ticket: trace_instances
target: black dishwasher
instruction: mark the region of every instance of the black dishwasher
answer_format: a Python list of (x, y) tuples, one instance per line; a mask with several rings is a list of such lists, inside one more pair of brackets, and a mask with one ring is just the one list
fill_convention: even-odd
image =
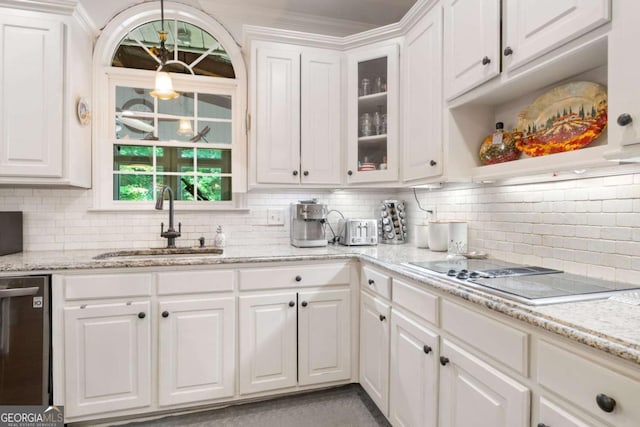
[(22, 277), (0, 277), (0, 405), (49, 405), (51, 400), (50, 391), (50, 335), (49, 276), (26, 276)]

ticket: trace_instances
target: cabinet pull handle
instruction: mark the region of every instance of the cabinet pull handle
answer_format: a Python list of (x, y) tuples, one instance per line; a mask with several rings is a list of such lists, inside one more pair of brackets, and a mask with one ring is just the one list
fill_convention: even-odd
[(297, 282), (300, 282), (302, 279), (303, 278), (299, 275), (298, 274), (295, 278), (296, 283)]
[(143, 319), (146, 317), (146, 313), (142, 312), (139, 312), (138, 314), (138, 318)]
[(162, 315), (163, 318), (165, 318), (169, 317), (169, 312), (167, 311), (163, 311), (161, 315)]
[(309, 175), (309, 171), (304, 171), (303, 174), (304, 176), (308, 176)]
[(543, 423), (538, 423), (537, 426), (538, 427), (550, 427), (545, 424)]
[(596, 401), (599, 408), (605, 412), (609, 413), (614, 411), (616, 404), (616, 400), (606, 395), (601, 393), (596, 396)]
[(294, 301), (290, 301), (288, 305), (290, 306), (288, 307), (293, 307), (295, 306), (295, 302)]
[(507, 46), (504, 50), (503, 52), (504, 56), (509, 56), (514, 53), (511, 47)]
[(298, 175), (298, 171), (297, 170), (293, 170), (295, 171), (292, 171), (293, 176), (297, 176)]
[(432, 349), (430, 346), (426, 345), (424, 345), (423, 350), (425, 354), (427, 354), (431, 353)]
[(304, 301), (301, 303), (302, 307), (307, 307), (308, 304), (307, 301)]
[(353, 175), (353, 171), (352, 170), (348, 170), (347, 174), (350, 176)]
[(437, 164), (438, 163), (434, 160), (431, 160), (430, 162), (430, 166), (436, 166)]
[(488, 65), (491, 61), (489, 57), (487, 56), (486, 56), (482, 58), (482, 65)]
[(621, 126), (625, 126), (631, 123), (632, 123), (633, 120), (630, 114), (626, 113), (623, 113), (619, 115), (617, 119), (617, 124)]
[(374, 285), (375, 283), (376, 282), (372, 279), (369, 279), (368, 282), (369, 285)]
[(380, 314), (379, 317), (380, 321), (384, 321), (386, 318), (387, 317), (382, 314)]
[(440, 362), (442, 366), (446, 366), (450, 361), (447, 357), (441, 356), (440, 358)]

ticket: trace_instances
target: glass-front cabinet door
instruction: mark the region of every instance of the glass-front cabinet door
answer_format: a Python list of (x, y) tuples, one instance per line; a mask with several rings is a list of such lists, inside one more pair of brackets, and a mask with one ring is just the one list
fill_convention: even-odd
[(394, 181), (398, 179), (398, 89), (399, 83), (398, 72), (399, 50), (398, 45), (389, 43), (352, 51), (348, 55), (348, 160), (347, 183)]

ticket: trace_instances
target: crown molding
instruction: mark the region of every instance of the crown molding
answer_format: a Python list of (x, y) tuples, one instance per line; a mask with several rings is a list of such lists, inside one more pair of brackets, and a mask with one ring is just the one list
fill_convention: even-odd
[(0, 0), (0, 7), (41, 12), (62, 14), (63, 15), (71, 15), (78, 4), (78, 0)]
[(283, 42), (293, 44), (299, 44), (308, 47), (325, 48), (329, 49), (342, 50), (343, 41), (344, 37), (331, 36), (306, 32), (250, 25), (243, 25), (243, 45), (248, 46), (252, 40)]
[(101, 32), (93, 20), (88, 14), (85, 8), (82, 4), (78, 3), (72, 15), (72, 16), (77, 23), (84, 32), (92, 37), (94, 41), (98, 38)]

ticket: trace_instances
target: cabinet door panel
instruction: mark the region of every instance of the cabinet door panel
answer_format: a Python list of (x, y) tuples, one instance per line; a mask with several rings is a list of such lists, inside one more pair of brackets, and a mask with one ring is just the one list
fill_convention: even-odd
[(0, 92), (2, 96), (0, 100), (0, 175), (17, 176), (58, 177), (62, 175), (63, 71), (63, 46), (64, 28), (62, 23), (52, 20), (30, 17), (5, 16), (0, 18)]
[(341, 119), (342, 115), (341, 106), (341, 56), (337, 54), (324, 54), (303, 51), (301, 69), (301, 183), (306, 184), (341, 184)]
[(505, 70), (512, 70), (565, 43), (610, 20), (610, 0), (552, 0), (531, 2), (518, 0), (505, 0), (504, 5), (504, 46), (512, 48), (513, 53), (504, 57)]
[(226, 298), (159, 302), (159, 405), (167, 405), (232, 396), (234, 392), (235, 306), (233, 297)]
[(296, 314), (296, 292), (283, 292), (239, 297), (240, 371), (240, 393), (245, 394), (295, 386), (297, 381)]
[(405, 60), (403, 88), (405, 97), (403, 114), (404, 120), (402, 177), (405, 181), (441, 175), (442, 171), (442, 26), (442, 9), (437, 5), (406, 35), (404, 55)]
[(381, 411), (386, 415), (388, 414), (389, 382), (389, 350), (390, 330), (389, 325), (390, 307), (379, 299), (371, 296), (365, 292), (361, 292), (360, 331), (360, 383)]
[(300, 52), (259, 48), (257, 52), (256, 100), (257, 104), (255, 136), (257, 143), (257, 181), (263, 183), (299, 183), (300, 148)]
[(449, 359), (448, 363), (440, 368), (440, 425), (454, 427), (465, 427), (473, 425), (475, 427), (524, 427), (529, 425), (529, 418), (530, 396), (527, 388), (510, 378), (446, 340), (442, 341), (441, 356)]
[(75, 416), (141, 407), (150, 405), (151, 358), (150, 306), (150, 302), (135, 302), (128, 304), (108, 304), (96, 306), (64, 308), (65, 331), (66, 415)]
[(392, 313), (391, 329), (390, 398), (390, 420), (394, 426), (411, 427), (437, 426), (437, 400), (438, 344), (438, 336), (402, 315), (393, 308)]
[[(446, 98), (450, 99), (498, 75), (500, 71), (500, 0), (446, 0), (444, 5), (445, 59), (445, 78)], [(490, 62), (483, 64), (485, 56)]]
[(314, 384), (331, 381), (345, 380), (351, 377), (351, 344), (350, 289), (334, 291), (309, 291), (299, 292), (298, 331), (299, 385)]
[(539, 407), (539, 422), (547, 426), (564, 427), (588, 427), (593, 425), (582, 421), (544, 398), (540, 398)]

